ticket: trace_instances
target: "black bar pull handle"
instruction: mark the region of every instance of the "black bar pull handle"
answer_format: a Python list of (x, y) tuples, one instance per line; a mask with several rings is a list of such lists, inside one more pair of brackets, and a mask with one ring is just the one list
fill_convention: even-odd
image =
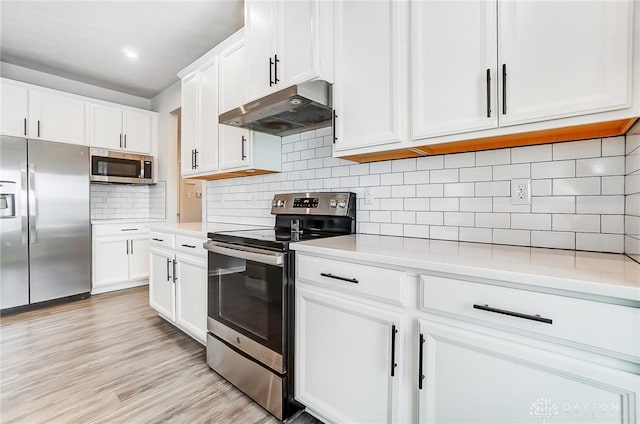
[(358, 280), (354, 278), (350, 278), (338, 276), (334, 275), (330, 273), (321, 273), (320, 275), (324, 277), (335, 279), (352, 283), (357, 284), (358, 284)]
[(423, 373), (423, 356), (424, 350), (423, 346), (425, 342), (424, 336), (421, 332), (419, 335), (419, 353), (418, 386), (419, 390), (422, 390), (423, 386), (423, 381), (425, 377)]
[(547, 324), (551, 324), (553, 323), (552, 319), (542, 317), (539, 315), (535, 315), (525, 314), (497, 308), (490, 307), (487, 304), (483, 305), (474, 304), (472, 308), (490, 312), (497, 313), (529, 320), (540, 322)]
[(122, 148), (123, 146), (123, 136), (124, 135), (120, 134), (119, 139), (119, 147)]
[(124, 134), (124, 147), (126, 150), (127, 146), (127, 136), (128, 135)]
[(37, 136), (39, 139), (40, 135), (40, 120), (38, 120), (37, 123)]
[(507, 83), (506, 81), (507, 77), (506, 64), (502, 64), (502, 83), (503, 87), (502, 94), (502, 114), (505, 115), (507, 114)]
[(126, 240), (126, 254), (129, 255), (129, 240)]
[(192, 169), (195, 169), (195, 149), (192, 149), (191, 154), (192, 165)]
[(27, 119), (25, 116), (24, 121), (24, 134), (26, 137), (27, 133)]
[(277, 58), (277, 54), (274, 54), (274, 84), (276, 84), (279, 82), (278, 75), (278, 67), (279, 59)]
[(165, 240), (157, 238), (152, 238), (153, 241), (157, 241), (162, 242)]
[(198, 153), (197, 149), (194, 149), (194, 168), (197, 169), (198, 167)]
[(487, 113), (487, 117), (490, 118), (492, 113), (491, 108), (491, 70), (487, 68), (486, 73), (486, 90), (487, 88), (486, 99), (487, 103), (486, 107)]
[(173, 274), (173, 282), (175, 285), (176, 279), (177, 281), (176, 271), (177, 261), (175, 260), (172, 261), (173, 267), (172, 266), (173, 270), (172, 268)]
[(395, 361), (395, 351), (396, 339), (396, 335), (398, 331), (395, 325), (396, 324), (392, 325), (391, 334), (391, 377), (395, 377), (395, 369), (398, 365)]
[(194, 245), (185, 244), (181, 244), (181, 246), (189, 248), (196, 248), (196, 246)]
[(167, 259), (167, 281), (169, 281), (171, 280), (170, 271), (170, 265), (171, 261), (168, 257)]
[(121, 231), (136, 231), (139, 229), (137, 228), (125, 228), (123, 229), (119, 230)]
[(333, 114), (333, 118), (332, 122), (333, 126), (333, 143), (335, 144), (338, 139), (336, 131), (336, 121), (338, 116), (334, 109)]
[(274, 64), (273, 60), (270, 56), (269, 59), (269, 85), (272, 86), (274, 85), (273, 79), (272, 68)]
[(244, 161), (247, 158), (246, 153), (246, 146), (245, 148), (246, 141), (246, 137), (243, 135), (241, 138), (241, 150), (242, 148), (241, 155), (242, 157), (240, 158)]
[(131, 249), (130, 249), (132, 256), (134, 253), (134, 244), (133, 240), (130, 240), (131, 244)]

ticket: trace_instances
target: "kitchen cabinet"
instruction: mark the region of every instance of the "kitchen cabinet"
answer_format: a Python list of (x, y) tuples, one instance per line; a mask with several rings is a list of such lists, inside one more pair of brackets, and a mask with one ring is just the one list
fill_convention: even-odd
[(29, 115), (28, 120), (29, 132), (29, 138), (50, 141), (81, 145), (85, 145), (85, 101), (78, 97), (56, 92), (40, 90), (29, 88)]
[(330, 11), (333, 6), (330, 2), (323, 2), (319, 0), (306, 0), (291, 2), (248, 0), (245, 4), (245, 26), (247, 57), (246, 67), (248, 78), (246, 89), (247, 100), (251, 101), (271, 93), (312, 79), (319, 78), (332, 82), (332, 54), (331, 47), (333, 38), (332, 19)]
[(637, 376), (605, 367), (575, 356), (572, 352), (563, 353), (551, 352), (531, 346), (510, 342), (508, 333), (483, 334), (482, 329), (469, 326), (455, 326), (424, 320), (419, 320), (419, 334), (424, 342), (420, 368), (423, 372), (422, 388), (418, 390), (419, 423), (510, 422), (539, 422), (543, 419), (556, 420), (560, 422), (633, 422), (638, 393)]
[(208, 281), (207, 266), (207, 251), (202, 247), (207, 238), (178, 233), (174, 234), (156, 230), (150, 233), (151, 244), (150, 255), (151, 268), (149, 282), (150, 287), (149, 296), (150, 306), (158, 311), (162, 317), (201, 343), (206, 344), (207, 322), (207, 285)]
[(182, 78), (181, 140), (181, 172), (183, 176), (190, 176), (210, 172), (218, 169), (218, 57), (214, 56), (188, 75)]
[[(509, 125), (626, 108), (631, 105), (631, 78), (633, 70), (633, 1), (575, 3), (567, 1), (555, 2), (524, 2), (498, 1), (498, 26), (499, 75), (502, 100), (500, 114), (500, 125)], [(544, 22), (544, 30), (540, 31), (539, 22)]]
[(130, 224), (114, 224), (94, 225), (92, 232), (92, 251), (93, 261), (92, 294), (132, 287), (146, 284), (149, 274), (149, 239), (147, 225), (138, 223)]
[(278, 173), (281, 169), (281, 141), (279, 137), (266, 134), (253, 132), (242, 128), (238, 128), (226, 125), (220, 125), (220, 170), (227, 171), (250, 169), (267, 170)]
[(233, 43), (226, 49), (220, 53), (219, 80), (219, 104), (220, 114), (240, 106), (244, 105), (246, 101), (245, 85), (246, 81), (246, 51), (244, 38), (240, 38), (237, 42)]
[(13, 83), (11, 80), (1, 79), (0, 85), (1, 91), (1, 114), (0, 118), (2, 135), (25, 137), (27, 136), (27, 131), (29, 96), (29, 90), (25, 85)]
[(497, 91), (497, 2), (488, 0), (471, 2), (432, 2), (416, 1), (410, 3), (412, 53), (411, 58), (412, 127), (412, 138), (419, 138), (493, 128), (498, 126)]
[(407, 3), (388, 0), (383, 1), (335, 2), (336, 40), (340, 40), (335, 47), (335, 83), (333, 88), (335, 115), (335, 138), (334, 151), (338, 152), (359, 147), (367, 147), (385, 145), (389, 148), (407, 139), (408, 127), (408, 109), (407, 64), (408, 58), (407, 41), (404, 32), (407, 26)]
[(120, 150), (138, 153), (148, 154), (152, 153), (152, 144), (153, 126), (156, 122), (155, 114), (147, 111), (125, 109), (116, 105), (97, 103), (89, 103), (89, 143), (91, 147), (97, 147), (115, 151)]
[(348, 300), (346, 296), (339, 298), (332, 293), (315, 290), (304, 285), (296, 285), (296, 339), (295, 387), (296, 399), (333, 422), (354, 422), (368, 423), (397, 422), (397, 408), (398, 382), (401, 377), (403, 364), (399, 360), (402, 353), (399, 348), (402, 342), (402, 315)]

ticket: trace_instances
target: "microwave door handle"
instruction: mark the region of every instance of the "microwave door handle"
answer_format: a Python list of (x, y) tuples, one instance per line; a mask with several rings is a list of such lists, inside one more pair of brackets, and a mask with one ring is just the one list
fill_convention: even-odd
[(281, 267), (283, 266), (284, 253), (265, 251), (251, 248), (212, 241), (204, 242), (204, 247), (209, 251), (227, 256), (248, 260)]

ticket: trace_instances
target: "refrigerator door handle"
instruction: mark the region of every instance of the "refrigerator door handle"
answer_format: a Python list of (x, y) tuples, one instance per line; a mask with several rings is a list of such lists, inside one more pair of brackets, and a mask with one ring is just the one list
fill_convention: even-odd
[(19, 196), (20, 194), (21, 226), (21, 234), (22, 244), (25, 245), (28, 243), (28, 228), (29, 222), (27, 200), (27, 167), (25, 162), (20, 165), (21, 183)]
[(37, 206), (36, 191), (35, 164), (30, 163), (28, 172), (29, 172), (28, 180), (29, 204), (29, 243), (34, 245), (37, 241)]

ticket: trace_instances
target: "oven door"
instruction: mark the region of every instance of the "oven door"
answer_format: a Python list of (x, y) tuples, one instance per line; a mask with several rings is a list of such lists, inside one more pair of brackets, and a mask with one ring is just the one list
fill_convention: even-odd
[(214, 335), (279, 373), (284, 373), (283, 352), (283, 302), (285, 282), (285, 253), (252, 248), (213, 241), (204, 244), (208, 251), (208, 330)]

